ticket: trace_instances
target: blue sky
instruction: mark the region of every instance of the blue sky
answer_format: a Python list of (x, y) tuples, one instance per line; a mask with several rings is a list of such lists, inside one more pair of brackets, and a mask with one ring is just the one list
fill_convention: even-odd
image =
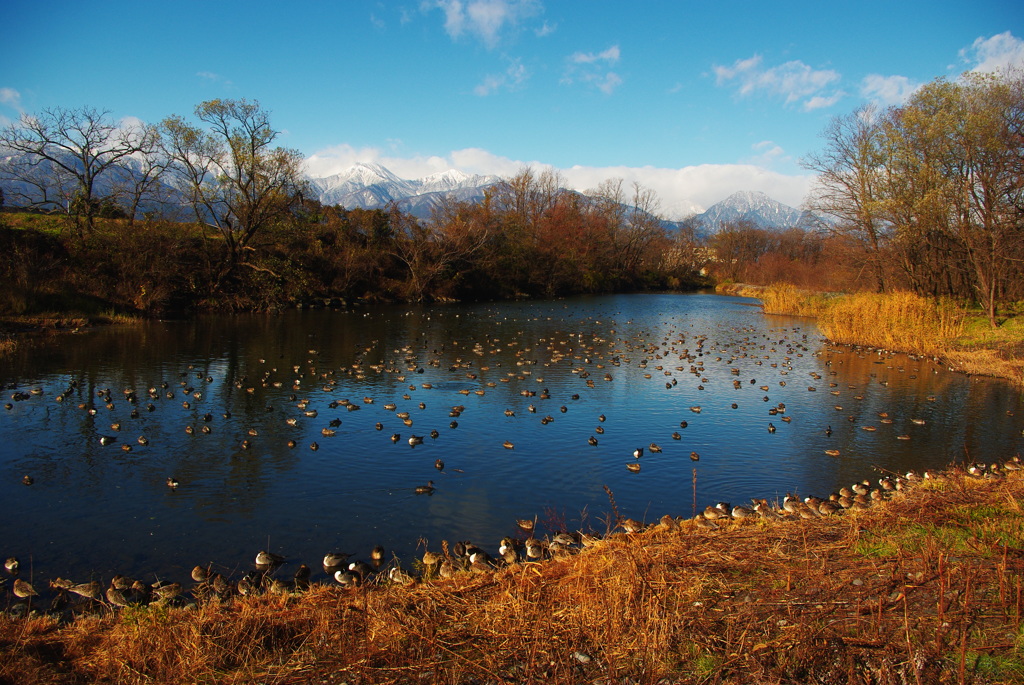
[(691, 201), (706, 207), (737, 190), (760, 190), (798, 207), (812, 181), (798, 160), (822, 147), (821, 133), (831, 117), (848, 113), (867, 100), (896, 105), (922, 83), (972, 70), (1024, 63), (1024, 3), (1008, 0), (905, 2), (604, 2), (520, 0), (433, 0), (422, 2), (266, 2), (262, 0), (175, 3), (7, 0), (0, 51), (0, 124), (51, 106), (91, 106), (154, 123), (171, 114), (189, 115), (196, 104), (211, 98), (254, 98), (270, 111), (282, 144), (302, 151), (314, 176), (338, 173), (357, 161), (379, 162), (407, 179), (449, 169), (510, 176), (526, 165), (560, 171), (570, 186), (584, 190), (612, 177), (639, 182), (656, 191), (667, 216)]

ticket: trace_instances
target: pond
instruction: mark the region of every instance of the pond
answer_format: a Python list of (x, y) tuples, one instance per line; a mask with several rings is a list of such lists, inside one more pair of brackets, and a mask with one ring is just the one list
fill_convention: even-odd
[[(85, 332), (26, 347), (0, 364), (6, 409), (0, 409), (0, 557), (18, 556), (37, 582), (63, 575), (79, 582), (119, 574), (183, 582), (197, 563), (236, 576), (251, 569), (256, 552), (266, 549), (318, 570), (324, 553), (338, 550), (366, 560), (375, 544), (409, 568), (425, 548), (440, 552), (441, 540), (473, 542), (494, 554), (503, 535), (523, 537), (516, 519), (536, 520), (538, 537), (564, 530), (607, 530), (617, 514), (651, 522), (666, 514), (688, 516), (721, 499), (739, 505), (755, 497), (778, 498), (789, 492), (825, 496), (841, 486), (891, 473), (944, 467), (953, 462), (1003, 460), (1024, 451), (1024, 410), (1020, 393), (1002, 381), (953, 374), (932, 361), (871, 350), (826, 347), (812, 320), (764, 315), (753, 300), (709, 294), (634, 294), (533, 302), (370, 307), (353, 311), (312, 310), (154, 322)], [(416, 493), (432, 480), (430, 493)]]

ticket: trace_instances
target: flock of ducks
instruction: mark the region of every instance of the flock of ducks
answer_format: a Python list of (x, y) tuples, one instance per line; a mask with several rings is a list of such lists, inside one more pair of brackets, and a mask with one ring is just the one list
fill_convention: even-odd
[[(301, 562), (292, 573), (281, 575), (291, 561), (283, 555), (261, 549), (254, 557), (252, 569), (236, 579), (214, 570), (212, 565), (196, 565), (191, 572), (192, 585), (163, 581), (150, 583), (116, 574), (106, 586), (98, 580), (78, 583), (58, 577), (50, 582), (50, 611), (75, 614), (91, 610), (116, 609), (136, 605), (182, 606), (196, 602), (212, 601), (225, 602), (236, 596), (263, 594), (290, 595), (307, 591), (314, 582), (327, 582), (350, 590), (370, 584), (411, 584), (451, 578), (463, 573), (488, 574), (509, 566), (567, 557), (602, 542), (601, 536), (583, 532), (558, 532), (539, 539), (535, 537), (536, 519), (520, 519), (515, 522), (520, 535), (501, 538), (494, 555), (469, 541), (442, 542), (440, 551), (425, 550), (408, 571), (396, 559), (386, 560), (384, 547), (374, 546), (367, 562), (342, 552), (327, 552), (319, 563), (326, 578), (314, 580), (313, 568)], [(875, 483), (864, 480), (838, 490), (824, 499), (812, 496), (801, 498), (788, 494), (778, 503), (756, 498), (748, 505), (731, 505), (722, 501), (709, 506), (690, 519), (666, 515), (650, 524), (622, 516), (610, 535), (631, 535), (653, 530), (682, 534), (688, 524), (698, 530), (718, 530), (731, 522), (741, 526), (745, 520), (813, 520), (868, 508), (921, 481), (944, 475), (930, 471), (910, 473), (884, 476)], [(11, 579), (9, 611), (26, 613), (42, 594), (21, 577), (21, 561), (10, 556), (3, 565)], [(1003, 478), (1024, 469), (1024, 462), (1017, 456), (1000, 463), (970, 463), (965, 472), (974, 478)]]
[[(507, 336), (460, 343), (451, 339), (430, 351), (424, 340), (383, 353), (377, 341), (359, 347), (351, 364), (330, 368), (318, 361), (319, 351), (311, 348), (303, 363), (287, 364), (260, 359), (248, 366), (249, 375), (232, 378), (234, 396), (258, 403), (264, 418), (248, 427), (225, 406), (211, 406), (219, 388), (209, 372), (189, 365), (175, 380), (157, 382), (147, 388), (99, 389), (87, 392), (72, 378), (54, 401), (86, 413), (98, 428), (93, 439), (102, 447), (126, 452), (161, 449), (158, 438), (132, 430), (135, 420), (163, 408), (181, 406), (181, 430), (197, 441), (231, 426), (230, 442), (249, 454), (271, 441), (298, 449), (300, 433), (308, 450), (317, 451), (343, 436), (350, 425), (371, 426), (385, 442), (415, 448), (441, 438), (443, 430), (456, 430), (472, 395), (481, 395), (517, 383), (522, 404), (503, 408), (504, 420), (494, 416), (494, 446), (515, 451), (515, 442), (497, 431), (525, 420), (551, 425), (590, 389), (615, 381), (622, 366), (636, 366), (645, 380), (663, 379), (667, 393), (690, 384), (698, 395), (722, 377), (725, 389), (744, 390), (729, 407), (757, 405), (768, 434), (782, 433), (795, 419), (791, 408), (771, 395), (783, 387), (804, 392), (804, 383), (795, 381), (794, 360), (812, 354), (807, 334), (763, 333), (753, 328), (730, 332), (730, 341), (718, 341), (709, 335), (675, 328), (660, 331), (660, 337), (635, 329), (613, 341), (596, 332), (567, 333), (559, 339), (521, 340)], [(350, 588), (381, 577), (401, 583), (411, 578), (493, 569), (503, 564), (533, 561), (574, 552), (595, 538), (562, 532), (541, 541), (520, 521), (523, 538), (503, 538), (494, 557), (465, 541), (417, 560), (416, 574), (373, 558), (368, 562), (348, 561), (348, 555), (326, 556), (321, 565), (333, 580)], [(915, 473), (870, 484), (858, 483), (825, 499), (786, 497), (775, 506), (762, 499), (734, 507), (719, 502), (696, 516), (697, 525), (713, 527), (728, 519), (835, 516), (845, 510), (862, 508), (913, 481)], [(287, 561), (267, 552), (256, 560), (257, 569), (234, 581), (210, 570), (193, 572), (194, 596), (224, 596), (262, 591), (302, 590), (313, 573), (303, 564), (290, 579), (275, 575)], [(51, 584), (59, 597), (79, 596), (121, 607), (119, 602), (180, 601), (182, 589), (174, 583), (146, 585), (120, 578), (107, 589), (55, 579)], [(697, 462), (702, 456), (682, 439), (690, 422), (716, 422), (715, 412), (688, 399), (684, 419), (655, 440), (634, 448), (623, 464), (630, 473), (639, 473), (648, 455), (664, 453)], [(446, 418), (425, 430), (421, 425), (430, 395), (420, 402), (418, 397), (440, 385), (441, 377), (461, 384), (459, 404), (445, 404)], [(840, 402), (842, 393), (861, 401), (864, 389), (840, 387), (830, 360), (811, 374), (805, 392), (827, 389)], [(343, 388), (363, 387), (364, 380), (388, 376), (393, 396), (336, 397)], [(578, 392), (560, 390), (553, 394), (542, 376), (558, 365), (580, 380)], [(836, 403), (837, 416), (869, 432), (896, 419), (882, 411), (867, 424), (857, 412)], [(577, 436), (582, 450), (597, 447), (613, 436), (601, 413), (590, 430)], [(426, 478), (431, 463), (424, 462), (421, 484), (407, 483), (410, 494), (432, 496), (439, 484)], [(1016, 460), (973, 468), (981, 478), (1020, 469)], [(49, 394), (42, 388), (14, 392), (5, 408)], [(36, 596), (30, 584), (16, 576), (10, 590), (19, 600)], [(174, 473), (161, 476), (169, 490), (187, 489), (191, 484)], [(442, 474), (463, 472), (437, 457), (431, 465)], [(645, 529), (644, 525), (627, 518), (619, 523), (627, 533)], [(22, 483), (33, 486), (39, 474), (24, 474)], [(843, 456), (832, 447), (824, 452), (829, 457)], [(448, 460), (459, 460), (458, 453), (445, 453)]]

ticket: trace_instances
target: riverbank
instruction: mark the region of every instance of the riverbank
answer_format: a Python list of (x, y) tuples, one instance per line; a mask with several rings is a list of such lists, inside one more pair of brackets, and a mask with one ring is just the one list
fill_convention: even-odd
[(0, 317), (0, 357), (13, 353), (22, 341), (48, 337), (52, 335), (78, 332), (92, 327), (110, 325), (117, 323), (130, 323), (138, 320), (137, 318), (114, 314), (92, 315), (74, 313), (56, 314), (27, 316), (8, 316)]
[(455, 683), (647, 683), (750, 682), (1024, 683), (1024, 592), (1024, 481), (1015, 470), (977, 478), (955, 469), (940, 478), (920, 482), (872, 508), (828, 517), (751, 518), (668, 522), (631, 533), (617, 533), (574, 554), (427, 582), (374, 583), (351, 589), (316, 584), (306, 592), (280, 591), (175, 606), (174, 602), (116, 609), (97, 603), (76, 620), (0, 617), (0, 682), (45, 684), (98, 682)]
[(950, 303), (939, 303), (904, 292), (887, 294), (862, 293), (849, 295), (803, 291), (789, 285), (757, 286), (730, 283), (718, 286), (716, 292), (761, 299), (766, 313), (817, 318), (821, 333), (833, 343), (878, 348), (940, 359), (951, 370), (967, 374), (1005, 378), (1024, 388), (1024, 312), (1008, 311), (1001, 318), (999, 327), (993, 328), (983, 313), (966, 311)]

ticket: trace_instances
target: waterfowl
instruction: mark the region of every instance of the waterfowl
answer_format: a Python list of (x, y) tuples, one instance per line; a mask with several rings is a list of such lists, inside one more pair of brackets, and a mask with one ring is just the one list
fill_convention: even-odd
[(255, 564), (258, 566), (273, 566), (278, 565), (284, 562), (285, 558), (278, 554), (263, 550), (255, 556)]
[(196, 565), (191, 572), (191, 578), (198, 583), (204, 583), (208, 581), (210, 577), (209, 569), (198, 565)]
[(662, 516), (659, 521), (658, 528), (664, 531), (673, 532), (679, 530), (679, 524), (677, 520), (670, 515), (667, 514)]
[(431, 480), (425, 485), (416, 486), (415, 491), (416, 494), (432, 494), (435, 490), (434, 486), (434, 482)]
[(636, 473), (641, 470), (641, 465), (636, 462), (631, 462), (626, 464), (626, 468), (632, 472)]
[(798, 514), (801, 504), (798, 499), (790, 494), (788, 494), (783, 498), (782, 509), (788, 513), (793, 514)]
[(359, 586), (361, 582), (361, 579), (359, 575), (348, 570), (338, 570), (333, 575), (335, 581), (345, 588), (354, 588)]
[(681, 435), (677, 432), (673, 432), (671, 437), (675, 440), (681, 440)]
[(392, 443), (397, 443), (400, 439), (400, 434), (395, 433), (397, 434), (392, 434), (391, 439)]
[(177, 488), (181, 483), (174, 477), (168, 477), (166, 481), (166, 486), (173, 490)]
[(514, 445), (511, 441), (507, 440), (503, 442), (503, 447), (507, 449), (513, 449)]
[(178, 596), (181, 592), (182, 588), (180, 583), (175, 582), (159, 585), (153, 588), (153, 594), (158, 602), (166, 603)]
[(691, 451), (690, 455), (690, 459), (693, 461), (697, 461), (700, 459), (700, 455), (695, 451)]
[(374, 569), (364, 561), (359, 560), (349, 564), (348, 569), (351, 572), (359, 576), (361, 580), (365, 580), (370, 575), (374, 572)]
[(442, 471), (444, 470), (445, 465), (444, 461), (439, 458), (435, 460), (435, 464), (434, 465), (437, 470)]
[(383, 561), (385, 553), (384, 547), (380, 545), (377, 545), (372, 548), (370, 555), (372, 561), (379, 563)]
[(739, 505), (738, 505), (732, 508), (731, 513), (732, 518), (736, 519), (749, 518), (755, 516), (755, 512), (753, 509)]
[(27, 474), (23, 476), (22, 481), (23, 484), (29, 486), (33, 484), (34, 484), (34, 478), (30, 475)]
[(640, 458), (643, 454), (643, 449), (641, 446), (640, 448), (636, 448), (632, 453), (632, 455), (636, 458)]
[(20, 568), (20, 560), (16, 557), (13, 556), (6, 559), (4, 563), (4, 567), (7, 571), (13, 575), (15, 575), (19, 572)]
[(827, 436), (831, 436), (833, 431), (831, 426), (829, 424), (825, 430), (826, 437)]
[(117, 588), (113, 586), (108, 587), (105, 593), (105, 597), (110, 604), (117, 607), (127, 607), (129, 604), (128, 600), (123, 591)]
[(626, 533), (635, 533), (642, 532), (645, 527), (643, 523), (631, 518), (625, 518), (621, 520), (620, 525)]
[(102, 592), (102, 587), (99, 581), (94, 580), (88, 583), (77, 584), (71, 585), (66, 588), (67, 591), (88, 599), (99, 600)]
[(772, 424), (774, 423), (769, 422), (768, 427), (767, 429), (769, 433), (775, 433), (776, 431), (776, 427)]
[(535, 529), (536, 519), (517, 519), (516, 522), (517, 526), (525, 532), (530, 533)]
[(403, 585), (411, 585), (416, 582), (415, 578), (397, 566), (390, 569), (388, 575), (390, 581)]
[(655, 453), (660, 453), (662, 452), (662, 448), (658, 445), (657, 444), (652, 442), (649, 446), (649, 448), (650, 452)]
[(424, 440), (424, 436), (411, 435), (408, 439), (408, 444), (413, 447), (417, 445), (422, 444)]
[(840, 456), (840, 451), (835, 449), (830, 449), (824, 451), (826, 455), (834, 457), (836, 457)]
[(351, 555), (346, 553), (334, 552), (329, 552), (324, 557), (321, 564), (327, 569), (342, 567)]

